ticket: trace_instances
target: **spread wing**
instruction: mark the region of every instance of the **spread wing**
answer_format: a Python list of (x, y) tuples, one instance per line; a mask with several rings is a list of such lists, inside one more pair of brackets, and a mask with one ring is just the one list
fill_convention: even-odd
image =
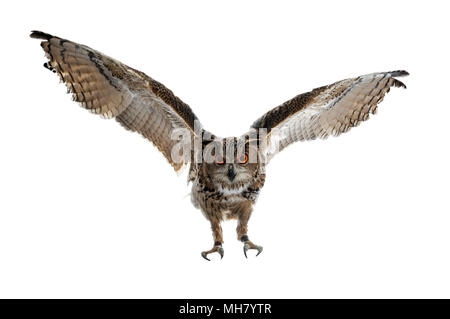
[(326, 138), (330, 135), (337, 136), (364, 121), (368, 119), (370, 114), (374, 114), (377, 109), (377, 105), (392, 86), (407, 88), (404, 84), (395, 78), (408, 75), (407, 71), (394, 71), (392, 72), (374, 73), (340, 81), (327, 86), (320, 87), (306, 93), (299, 95), (266, 113), (252, 124), (252, 128), (257, 129), (263, 128), (267, 129), (267, 142), (266, 154), (268, 161), (276, 153), (296, 141), (312, 140), (318, 138)]
[[(32, 31), (30, 37), (45, 40), (40, 43), (49, 61), (43, 65), (57, 74), (66, 85), (74, 100), (81, 103), (82, 107), (105, 118), (114, 118), (127, 129), (139, 133), (152, 142), (164, 155), (175, 170), (179, 170), (186, 160), (179, 162), (174, 162), (171, 157), (171, 149), (177, 141), (170, 138), (172, 133), (176, 129), (185, 129), (194, 136), (194, 122), (198, 120), (189, 106), (183, 102), (162, 84), (154, 80), (143, 73), (88, 47), (38, 31)], [(199, 121), (196, 127), (200, 128)]]

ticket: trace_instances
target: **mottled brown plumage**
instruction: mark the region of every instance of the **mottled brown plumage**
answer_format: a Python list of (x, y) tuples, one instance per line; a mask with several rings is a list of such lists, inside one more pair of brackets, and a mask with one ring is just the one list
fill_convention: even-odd
[(33, 31), (30, 37), (47, 40), (40, 43), (49, 61), (45, 65), (57, 74), (66, 85), (74, 100), (93, 113), (98, 114), (106, 118), (114, 117), (122, 125), (129, 130), (138, 132), (151, 141), (164, 155), (173, 167), (177, 170), (181, 168), (184, 163), (174, 163), (171, 158), (171, 149), (176, 142), (169, 138), (173, 130), (177, 128), (187, 128), (194, 132), (194, 122), (197, 118), (188, 105), (183, 102), (162, 84), (154, 80), (143, 73), (127, 66), (97, 51), (85, 46), (38, 31)]
[[(76, 101), (91, 112), (107, 118), (114, 118), (127, 129), (139, 133), (153, 143), (163, 154), (176, 171), (189, 163), (188, 181), (192, 183), (191, 200), (194, 206), (200, 209), (211, 224), (214, 242), (212, 249), (201, 253), (206, 260), (210, 253), (217, 252), (223, 257), (221, 222), (228, 219), (238, 220), (237, 236), (244, 244), (244, 255), (251, 248), (261, 253), (262, 247), (251, 242), (247, 235), (249, 219), (265, 180), (265, 166), (276, 153), (294, 142), (339, 135), (369, 118), (377, 109), (377, 105), (392, 86), (407, 87), (394, 77), (409, 75), (406, 71), (398, 71), (368, 74), (356, 78), (343, 80), (298, 96), (269, 111), (253, 123), (249, 132), (238, 138), (221, 139), (204, 130), (191, 108), (177, 97), (163, 85), (143, 73), (88, 47), (38, 31), (33, 31), (30, 37), (45, 40), (40, 43), (49, 61), (43, 65), (58, 75)], [(187, 144), (195, 146), (186, 151), (183, 157), (174, 156)], [(180, 140), (179, 129), (187, 139)]]
[[(268, 132), (269, 148), (276, 150), (267, 152), (268, 160), (279, 151), (296, 141), (313, 140), (317, 138), (326, 138), (330, 135), (337, 136), (364, 121), (368, 119), (370, 114), (376, 114), (377, 106), (392, 86), (407, 88), (404, 84), (393, 77), (409, 75), (406, 71), (392, 71), (394, 72), (375, 73), (361, 76), (356, 78), (343, 80), (332, 84), (315, 89), (310, 92), (299, 95), (268, 112), (252, 124), (252, 128), (267, 128)], [(276, 128), (277, 138), (271, 138), (272, 132)]]

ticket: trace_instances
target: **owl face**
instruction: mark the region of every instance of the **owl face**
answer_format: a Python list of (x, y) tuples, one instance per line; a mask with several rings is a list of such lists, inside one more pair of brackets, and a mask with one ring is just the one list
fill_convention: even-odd
[(259, 174), (261, 167), (260, 157), (256, 147), (249, 146), (248, 143), (240, 147), (236, 146), (230, 147), (229, 143), (227, 148), (226, 145), (217, 148), (211, 153), (210, 160), (205, 161), (204, 166), (206, 173), (210, 178), (216, 187), (224, 189), (238, 189), (252, 182)]

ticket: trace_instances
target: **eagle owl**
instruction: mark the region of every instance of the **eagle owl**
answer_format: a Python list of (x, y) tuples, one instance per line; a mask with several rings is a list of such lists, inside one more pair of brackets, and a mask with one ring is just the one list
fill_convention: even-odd
[(396, 77), (409, 75), (406, 71), (380, 72), (347, 79), (298, 95), (266, 113), (254, 122), (246, 133), (239, 137), (219, 138), (203, 128), (198, 119), (189, 106), (182, 101), (163, 85), (145, 74), (86, 46), (38, 31), (32, 31), (30, 37), (44, 40), (40, 43), (48, 60), (44, 66), (58, 75), (66, 85), (74, 100), (90, 111), (106, 118), (115, 118), (125, 129), (139, 133), (155, 145), (177, 172), (184, 166), (189, 166), (188, 181), (192, 183), (191, 201), (211, 223), (214, 243), (213, 248), (200, 254), (209, 261), (208, 255), (215, 252), (224, 255), (221, 222), (227, 219), (237, 219), (237, 239), (243, 242), (243, 250), (246, 257), (249, 249), (256, 250), (258, 256), (262, 251), (262, 247), (251, 242), (248, 235), (248, 223), (253, 207), (265, 180), (265, 168), (275, 154), (287, 146), (297, 141), (311, 140), (340, 134), (368, 119), (370, 114), (374, 114), (379, 103), (392, 86), (407, 88)]

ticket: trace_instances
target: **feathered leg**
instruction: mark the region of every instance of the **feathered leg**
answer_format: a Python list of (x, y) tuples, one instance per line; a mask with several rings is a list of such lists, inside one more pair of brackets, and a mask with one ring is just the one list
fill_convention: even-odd
[(209, 218), (213, 235), (214, 240), (214, 244), (213, 248), (207, 251), (204, 251), (201, 253), (202, 257), (209, 261), (208, 254), (216, 252), (220, 254), (221, 258), (222, 259), (224, 255), (224, 251), (222, 247), (223, 240), (222, 229), (220, 223), (221, 220), (215, 216), (209, 216)]
[(244, 244), (243, 248), (245, 257), (247, 258), (247, 251), (250, 249), (254, 249), (258, 251), (257, 256), (263, 251), (263, 247), (256, 245), (250, 241), (247, 234), (248, 230), (248, 222), (252, 212), (252, 206), (251, 202), (245, 202), (237, 207), (235, 213), (238, 218), (237, 234), (238, 240), (242, 241)]

